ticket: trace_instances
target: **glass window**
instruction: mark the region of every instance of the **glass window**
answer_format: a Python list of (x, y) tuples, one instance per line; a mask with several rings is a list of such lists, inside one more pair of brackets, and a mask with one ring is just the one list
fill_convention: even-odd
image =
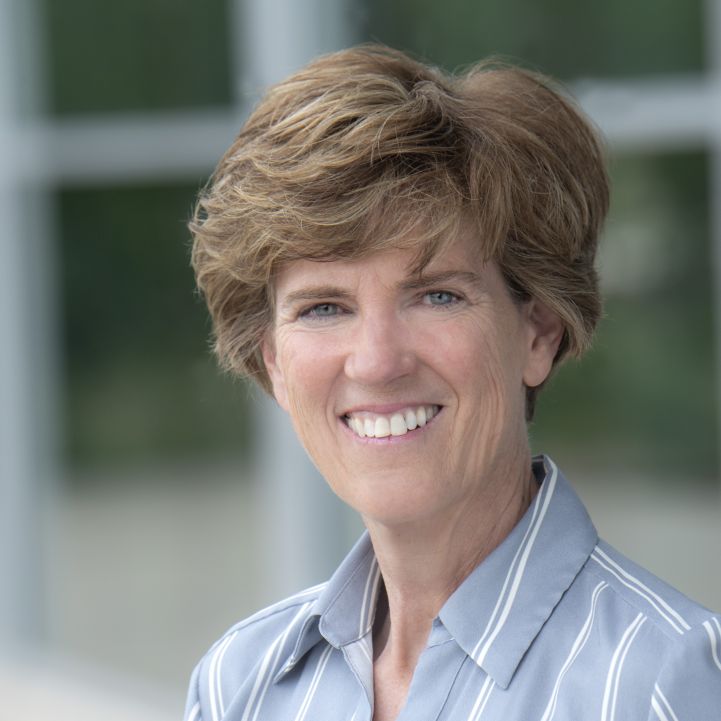
[(623, 0), (590, 3), (573, 0), (491, 0), (476, 3), (465, 0), (366, 0), (367, 37), (409, 50), (449, 69), (473, 63), (490, 54), (506, 56), (562, 78), (571, 79), (587, 76), (630, 76), (646, 74), (695, 72), (703, 69), (702, 2), (698, 0), (683, 2), (646, 0), (630, 3)]
[[(64, 451), (61, 491), (53, 501), (46, 586), (50, 618), (47, 638), (58, 651), (85, 659), (91, 665), (170, 686), (176, 699), (182, 699), (190, 669), (206, 646), (228, 626), (261, 605), (264, 577), (257, 545), (248, 541), (262, 534), (252, 458), (254, 415), (247, 385), (221, 373), (209, 351), (210, 327), (205, 307), (195, 291), (189, 260), (190, 242), (186, 225), (197, 186), (178, 184), (64, 188), (56, 195), (64, 311)], [(208, 587), (213, 589), (212, 608), (207, 605)]]
[(611, 166), (613, 187), (612, 209), (602, 244), (601, 271), (607, 299), (606, 312), (592, 351), (582, 362), (564, 366), (540, 397), (537, 418), (532, 428), (535, 448), (578, 460), (578, 468), (617, 472), (661, 479), (678, 477), (713, 482), (717, 472), (716, 370), (714, 365), (712, 268), (708, 221), (708, 157), (705, 153), (659, 155), (628, 155), (616, 158)]
[(44, 0), (48, 45), (48, 75), (51, 112), (60, 115), (77, 113), (180, 108), (227, 104), (231, 96), (229, 49), (230, 41), (225, 0), (206, 0), (202, 3), (183, 0), (125, 0), (121, 2), (97, 2), (93, 0)]
[(71, 468), (100, 464), (127, 464), (168, 457), (176, 461), (211, 454), (216, 457), (248, 450), (247, 386), (218, 372), (205, 340), (210, 332), (206, 309), (195, 291), (189, 260), (189, 234), (185, 226), (197, 187), (187, 185), (65, 189), (58, 196), (62, 249), (66, 358), (66, 455)]

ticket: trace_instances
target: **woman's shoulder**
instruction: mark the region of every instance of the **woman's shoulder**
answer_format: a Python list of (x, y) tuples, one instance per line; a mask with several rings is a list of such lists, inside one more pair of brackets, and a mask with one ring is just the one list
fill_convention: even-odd
[(310, 616), (315, 602), (327, 584), (319, 584), (264, 608), (230, 627), (205, 653), (195, 668), (192, 675), (186, 712), (186, 719), (198, 719), (202, 708), (214, 709), (217, 713), (212, 718), (219, 718), (226, 705), (238, 693), (238, 684), (250, 676), (253, 670), (272, 660), (275, 664), (282, 654), (289, 653)]
[(645, 568), (631, 560), (605, 541), (599, 540), (586, 565), (587, 570), (609, 586), (618, 602), (641, 614), (643, 618), (671, 641), (676, 641), (693, 629), (701, 627), (716, 617), (715, 613), (689, 597)]
[(592, 587), (597, 604), (594, 627), (596, 652), (605, 647), (609, 670), (606, 676), (606, 688), (622, 688), (628, 678), (628, 693), (642, 700), (642, 706), (650, 700), (652, 712), (649, 718), (716, 719), (721, 705), (721, 616), (693, 600), (643, 567), (634, 562), (605, 542), (599, 541), (590, 556), (581, 575), (586, 577), (581, 582), (587, 593)]
[(214, 648), (227, 642), (228, 638), (247, 637), (283, 629), (286, 624), (295, 617), (299, 610), (309, 610), (325, 588), (328, 583), (323, 583), (303, 590), (282, 600), (263, 608), (233, 625), (213, 644), (208, 653), (212, 652)]

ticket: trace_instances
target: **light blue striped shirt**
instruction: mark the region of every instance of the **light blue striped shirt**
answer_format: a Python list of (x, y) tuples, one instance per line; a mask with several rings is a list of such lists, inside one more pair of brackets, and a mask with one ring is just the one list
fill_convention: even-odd
[[(426, 647), (419, 659), (399, 721), (721, 721), (721, 619), (634, 564), (600, 540), (583, 504), (548, 457), (534, 461), (534, 469), (543, 482), (534, 502), (507, 538), (476, 568), (447, 601), (434, 621)], [(194, 721), (371, 721), (373, 708), (372, 631), (375, 603), (382, 580), (368, 535), (363, 535), (327, 584), (312, 588), (266, 609), (233, 627), (214, 645), (194, 670), (185, 719)]]

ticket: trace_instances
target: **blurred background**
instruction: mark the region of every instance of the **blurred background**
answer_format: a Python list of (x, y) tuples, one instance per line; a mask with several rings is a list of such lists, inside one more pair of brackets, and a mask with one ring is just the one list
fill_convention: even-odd
[(0, 719), (180, 719), (188, 675), (202, 652), (233, 622), (284, 594), (325, 579), (361, 529), (315, 477), (278, 410), (243, 383), (221, 375), (208, 351), (209, 320), (193, 288), (186, 223), (195, 196), (262, 89), (320, 53), (370, 39), (396, 46), (452, 70), (494, 53), (561, 78), (599, 125), (608, 139), (614, 195), (600, 260), (608, 308), (593, 352), (582, 362), (567, 365), (543, 394), (531, 432), (534, 450), (551, 453), (574, 482), (607, 540), (705, 604), (721, 610), (721, 516), (719, 452), (721, 289), (721, 1), (609, 0), (603, 3), (567, 0), (165, 0), (0, 0), (0, 691)]

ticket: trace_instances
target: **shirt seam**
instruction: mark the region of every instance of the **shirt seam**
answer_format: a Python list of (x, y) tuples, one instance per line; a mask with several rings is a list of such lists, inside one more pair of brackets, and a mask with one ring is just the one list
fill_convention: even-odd
[(667, 622), (658, 617), (658, 613), (652, 610), (649, 610), (648, 603), (643, 604), (639, 603), (632, 597), (628, 597), (624, 591), (618, 587), (618, 581), (612, 574), (604, 573), (601, 568), (597, 568), (591, 565), (591, 560), (590, 556), (586, 563), (585, 568), (589, 573), (598, 579), (605, 582), (613, 593), (616, 598), (635, 611), (643, 614), (651, 623), (653, 628), (660, 632), (667, 640), (675, 642), (688, 632), (685, 630), (680, 634), (672, 629)]
[(487, 677), (489, 676), (487, 672), (476, 664), (471, 656), (466, 653), (464, 659), (459, 663), (453, 678), (448, 688), (448, 692), (442, 704), (438, 715), (436, 719), (442, 718), (445, 709), (460, 675), (464, 665), (470, 662), (476, 670), (482, 671)]

